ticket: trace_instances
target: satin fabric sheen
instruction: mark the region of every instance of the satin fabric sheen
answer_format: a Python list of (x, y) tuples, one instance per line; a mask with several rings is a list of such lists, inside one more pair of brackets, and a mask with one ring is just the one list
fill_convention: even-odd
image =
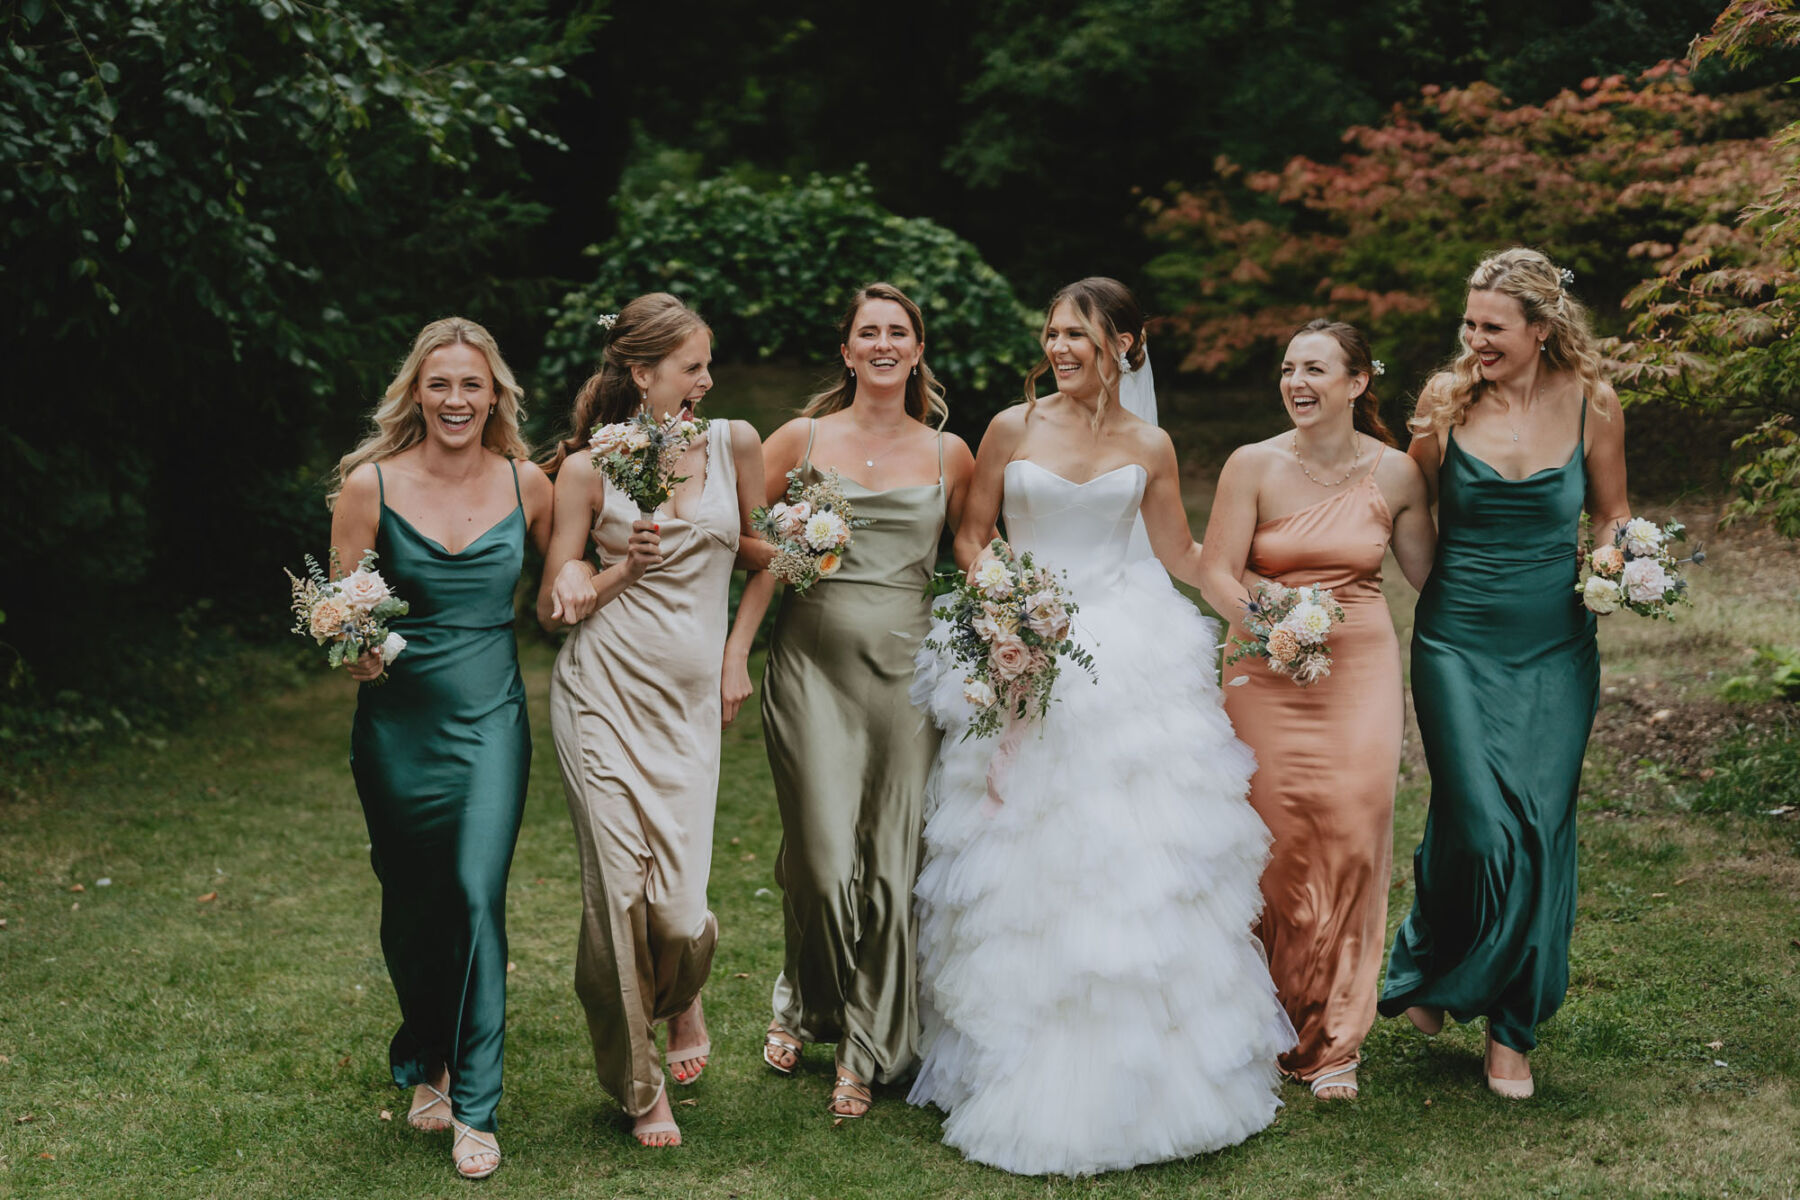
[(1594, 620), (1574, 591), (1586, 477), (1581, 438), (1566, 464), (1511, 481), (1465, 451), (1451, 435), (1442, 466), (1437, 562), (1417, 605), (1411, 686), (1433, 787), (1426, 829), (1413, 861), (1417, 897), (1394, 942), (1379, 1010), (1392, 1016), (1413, 1005), (1443, 1007), (1460, 1021), (1486, 1015), (1494, 1040), (1524, 1053), (1536, 1046), (1535, 1027), (1558, 1010), (1566, 990), (1577, 886), (1576, 800), (1583, 756), (1597, 707), (1599, 672)]
[(1381, 566), (1392, 532), (1392, 517), (1371, 471), (1360, 482), (1318, 503), (1258, 525), (1247, 562), (1251, 571), (1287, 586), (1329, 587), (1346, 615), (1330, 634), (1331, 674), (1303, 688), (1270, 670), (1266, 659), (1248, 657), (1225, 669), (1225, 707), (1239, 737), (1254, 750), (1259, 766), (1251, 781), (1250, 802), (1273, 835), (1272, 858), (1260, 881), (1265, 904), (1258, 929), (1281, 1000), (1297, 1031), (1298, 1045), (1280, 1059), (1282, 1070), (1304, 1081), (1359, 1061), (1361, 1045), (1373, 1023), (1384, 942), (1392, 855), (1392, 818), (1403, 726), (1399, 646), (1381, 589)]
[[(599, 1083), (631, 1117), (653, 1108), (665, 1080), (652, 1026), (688, 1009), (708, 978), (717, 939), (716, 919), (706, 906), (721, 751), (720, 683), (731, 575), (741, 529), (728, 421), (713, 421), (707, 429), (707, 476), (689, 518), (658, 509), (663, 560), (571, 631), (556, 660), (551, 687), (552, 729), (581, 862), (583, 905), (575, 975), (576, 990), (586, 1013)], [(604, 565), (623, 559), (638, 509), (610, 480), (593, 531)]]
[(514, 635), (514, 593), (522, 565), (527, 522), (519, 506), (457, 555), (421, 534), (385, 504), (385, 484), (377, 534), (378, 568), (396, 595), (409, 602), (410, 613), (389, 623), (409, 643), (381, 685), (361, 685), (352, 736), (351, 767), (369, 831), (372, 864), (382, 888), (381, 944), (403, 1018), (389, 1048), (395, 1083), (415, 1087), (447, 1065), (454, 1116), (479, 1130), (492, 1131), (502, 1088), (506, 969), (505, 888), (526, 794), (531, 742)]
[[(911, 1069), (917, 1054), (916, 924), (911, 895), (918, 868), (925, 785), (940, 735), (908, 699), (915, 652), (930, 623), (930, 601), (924, 591), (933, 571), (946, 513), (941, 440), (939, 482), (874, 491), (840, 480), (856, 517), (874, 522), (856, 530), (839, 574), (782, 597), (761, 688), (764, 734), (784, 832), (774, 874), (783, 894), (786, 957), (771, 998), (775, 1020), (805, 1042), (838, 1042), (837, 1062), (860, 1079), (891, 1082)], [(800, 477), (809, 484), (822, 476), (810, 461), (811, 437)]]

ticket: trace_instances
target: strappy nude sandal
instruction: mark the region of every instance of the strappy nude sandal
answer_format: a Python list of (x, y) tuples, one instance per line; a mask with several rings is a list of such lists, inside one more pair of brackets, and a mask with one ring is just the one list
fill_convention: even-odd
[[(463, 1179), (474, 1180), (485, 1179), (497, 1170), (501, 1154), (494, 1135), (477, 1131), (470, 1126), (452, 1119), (452, 1125), (457, 1134), (451, 1153), (458, 1173)], [(493, 1165), (474, 1171), (465, 1170), (464, 1164), (489, 1154), (496, 1160)], [(456, 1153), (465, 1141), (474, 1142), (477, 1148), (462, 1154)]]
[[(772, 1024), (766, 1031), (762, 1054), (766, 1065), (779, 1074), (790, 1077), (799, 1065), (805, 1044), (784, 1028)], [(791, 1065), (784, 1067), (774, 1060), (774, 1051), (779, 1051), (793, 1055), (794, 1060)]]
[[(1338, 1077), (1355, 1073), (1360, 1064), (1354, 1063), (1345, 1067), (1321, 1074), (1310, 1081), (1309, 1086), (1314, 1096), (1327, 1100), (1319, 1095), (1322, 1090), (1334, 1088), (1347, 1090), (1352, 1094), (1351, 1099), (1359, 1092), (1356, 1080), (1345, 1082), (1329, 1082)], [(1341, 1099), (1341, 1097), (1334, 1097), (1329, 1099)]]
[[(711, 1052), (710, 1040), (691, 1047), (669, 1050), (665, 1055), (665, 1063), (671, 1068), (671, 1074), (676, 1063), (708, 1058)], [(701, 1066), (686, 1077), (675, 1076), (677, 1084), (683, 1086), (691, 1085), (701, 1076), (707, 1064), (702, 1062)]]
[[(667, 1148), (681, 1145), (680, 1130), (677, 1124), (671, 1121), (662, 1121), (634, 1127), (631, 1135), (638, 1140), (640, 1145), (646, 1148)], [(676, 1137), (671, 1141), (654, 1145), (642, 1139), (647, 1136), (661, 1133), (673, 1133)]]
[[(843, 1119), (857, 1119), (865, 1116), (872, 1106), (872, 1092), (867, 1084), (845, 1074), (840, 1070), (836, 1078), (827, 1110), (835, 1117)], [(861, 1104), (863, 1110), (856, 1112), (841, 1111), (837, 1106), (844, 1103)]]
[[(420, 1084), (430, 1092), (432, 1099), (415, 1105), (408, 1111), (407, 1122), (411, 1127), (426, 1132), (439, 1132), (449, 1129), (454, 1119), (454, 1110), (448, 1095), (430, 1083)], [(446, 1117), (427, 1116), (428, 1111), (442, 1104), (451, 1115)]]

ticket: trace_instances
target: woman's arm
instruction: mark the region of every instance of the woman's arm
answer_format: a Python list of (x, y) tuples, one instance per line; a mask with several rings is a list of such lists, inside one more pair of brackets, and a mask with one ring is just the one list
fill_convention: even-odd
[(1627, 491), (1624, 418), (1621, 406), (1614, 389), (1603, 383), (1593, 401), (1599, 411), (1589, 413), (1586, 424), (1587, 436), (1586, 459), (1588, 482), (1587, 509), (1597, 544), (1609, 544), (1617, 530), (1631, 518), (1631, 511)]
[[(1437, 503), (1439, 471), (1445, 450), (1445, 439), (1448, 435), (1445, 430), (1433, 429), (1422, 432), (1413, 431), (1406, 453), (1420, 469), (1426, 489), (1427, 507)], [(1444, 389), (1451, 385), (1447, 374), (1441, 373), (1432, 377), (1421, 391), (1415, 406), (1414, 420), (1426, 416)]]
[(1391, 545), (1401, 571), (1415, 590), (1422, 589), (1430, 573), (1435, 555), (1436, 529), (1431, 516), (1429, 498), (1423, 473), (1412, 457), (1392, 454), (1383, 456), (1378, 483), (1387, 499), (1393, 518)]
[(566, 458), (557, 475), (554, 491), (554, 516), (537, 608), (539, 623), (552, 632), (581, 621), (612, 600), (661, 560), (657, 525), (642, 520), (634, 523), (625, 559), (599, 571), (585, 557), (585, 548), (593, 522), (599, 478), (586, 451)]
[[(960, 530), (962, 519), (976, 465), (975, 458), (965, 442), (957, 435), (945, 434), (944, 439), (944, 482), (946, 498), (946, 521), (951, 530)], [(991, 542), (998, 532), (990, 526), (987, 542)]]
[[(741, 521), (739, 562), (753, 562), (731, 631), (724, 645), (721, 679), (721, 726), (729, 726), (754, 688), (746, 665), (751, 646), (771, 598), (774, 580), (765, 569), (775, 554), (774, 547), (753, 535), (750, 524), (750, 510), (766, 502), (764, 446), (752, 426), (742, 420), (731, 422), (732, 454), (737, 471), (738, 499)], [(749, 541), (762, 549), (747, 556), (742, 547)], [(782, 478), (783, 491), (786, 485), (785, 471)]]
[(1200, 590), (1207, 601), (1233, 629), (1239, 627), (1250, 593), (1244, 581), (1257, 522), (1261, 475), (1253, 447), (1241, 447), (1229, 457), (1219, 476), (1202, 548)]
[(954, 538), (953, 555), (959, 568), (969, 572), (986, 551), (995, 533), (1004, 490), (1004, 471), (1022, 440), (1026, 425), (1025, 407), (1021, 405), (1000, 412), (992, 419), (979, 446)]
[(1194, 540), (1180, 489), (1179, 467), (1171, 440), (1165, 431), (1153, 428), (1150, 433), (1154, 440), (1147, 469), (1148, 476), (1141, 510), (1152, 551), (1171, 576), (1191, 586), (1200, 586), (1202, 575), (1202, 545)]
[[(378, 530), (380, 506), (380, 487), (374, 463), (364, 463), (356, 468), (346, 480), (334, 506), (331, 527), (331, 544), (334, 554), (333, 577), (354, 571), (366, 553), (374, 547)], [(356, 660), (345, 664), (350, 675), (361, 683), (378, 678), (385, 668), (380, 655), (370, 650)]]
[(553, 525), (554, 507), (554, 487), (541, 468), (535, 463), (525, 460), (516, 463), (527, 524), (527, 538), (540, 555), (547, 554)]

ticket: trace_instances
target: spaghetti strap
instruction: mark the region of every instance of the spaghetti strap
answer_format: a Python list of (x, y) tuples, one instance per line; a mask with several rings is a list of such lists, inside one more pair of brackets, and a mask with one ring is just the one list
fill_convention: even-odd
[(382, 472), (379, 463), (374, 463), (374, 468), (377, 474), (378, 484), (378, 495), (380, 504), (385, 508), (385, 490)]
[(809, 418), (809, 432), (808, 439), (803, 457), (802, 466), (810, 466), (810, 456), (816, 434), (817, 418)]
[(508, 458), (512, 471), (515, 493), (516, 506), (522, 509), (523, 505), (518, 476), (517, 460)]
[(944, 481), (944, 433), (940, 431), (936, 434), (938, 466), (939, 470), (938, 483), (941, 488)]

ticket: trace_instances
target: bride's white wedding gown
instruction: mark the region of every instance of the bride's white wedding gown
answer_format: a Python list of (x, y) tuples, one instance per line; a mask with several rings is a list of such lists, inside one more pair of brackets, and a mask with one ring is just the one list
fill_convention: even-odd
[(944, 1140), (972, 1159), (1018, 1173), (1078, 1175), (1194, 1155), (1237, 1143), (1271, 1123), (1279, 1106), (1276, 1056), (1295, 1041), (1252, 932), (1270, 835), (1245, 799), (1254, 756), (1236, 739), (1220, 705), (1213, 626), (1172, 585), (1155, 559), (1129, 562), (1128, 545), (1146, 481), (1144, 469), (1131, 464), (1078, 484), (1023, 459), (1005, 467), (1004, 514), (1009, 542), (1040, 564), (1065, 572), (1075, 602), (1074, 638), (1095, 655), (1097, 679), (1065, 664), (1049, 713), (1029, 730), (1001, 782), (1002, 805), (983, 803), (994, 738), (958, 741), (972, 713), (961, 693), (964, 674), (930, 648), (921, 651), (912, 697), (947, 732), (928, 787), (925, 862), (916, 887), (924, 1042), (921, 1069), (908, 1099), (945, 1109)]

